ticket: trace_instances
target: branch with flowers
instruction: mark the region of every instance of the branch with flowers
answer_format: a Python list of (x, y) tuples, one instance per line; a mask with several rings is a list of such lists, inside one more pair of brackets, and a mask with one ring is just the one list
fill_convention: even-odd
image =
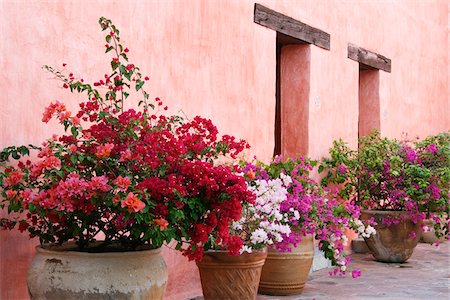
[[(68, 91), (85, 95), (87, 99), (79, 104), (80, 110), (74, 114), (68, 110), (64, 101), (54, 101), (45, 110), (42, 121), (46, 123), (55, 118), (65, 129), (65, 134), (51, 137), (40, 146), (6, 147), (0, 154), (0, 208), (7, 208), (8, 217), (0, 219), (0, 227), (7, 229), (17, 228), (21, 231), (28, 231), (31, 237), (38, 237), (42, 243), (62, 243), (74, 240), (80, 250), (93, 251), (92, 244), (103, 234), (102, 241), (96, 252), (117, 243), (124, 250), (142, 247), (159, 247), (166, 241), (177, 240), (177, 248), (191, 259), (201, 259), (204, 244), (212, 231), (217, 232), (217, 241), (225, 249), (239, 242), (239, 237), (231, 235), (228, 230), (230, 223), (240, 218), (243, 203), (253, 203), (255, 195), (247, 189), (245, 179), (235, 173), (233, 167), (218, 164), (217, 159), (226, 156), (234, 158), (249, 145), (245, 142), (228, 135), (219, 136), (217, 129), (210, 120), (198, 116), (188, 121), (179, 116), (167, 116), (161, 113), (168, 109), (158, 97), (152, 100), (144, 87), (148, 79), (135, 64), (129, 62), (129, 49), (121, 44), (118, 28), (109, 20), (102, 17), (98, 22), (105, 33), (105, 51), (110, 57), (111, 70), (92, 85), (66, 71), (48, 66), (43, 67), (55, 76)], [(139, 109), (126, 108), (129, 97), (136, 97)]]

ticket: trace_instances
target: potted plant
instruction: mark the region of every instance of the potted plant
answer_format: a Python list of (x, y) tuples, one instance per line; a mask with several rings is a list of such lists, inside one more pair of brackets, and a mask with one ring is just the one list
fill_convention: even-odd
[[(316, 162), (309, 159), (297, 158), (282, 160), (282, 157), (275, 157), (268, 165), (260, 162), (245, 164), (244, 172), (251, 187), (269, 202), (277, 199), (277, 223), (284, 228), (279, 237), (270, 244), (267, 258), (263, 268), (259, 288), (259, 293), (274, 295), (287, 295), (301, 293), (305, 285), (314, 258), (314, 238), (318, 239), (320, 249), (324, 251), (325, 257), (331, 260), (332, 264), (338, 267), (331, 274), (346, 273), (349, 260), (343, 249), (347, 241), (344, 232), (346, 228), (354, 228), (364, 234), (370, 235), (373, 228), (364, 226), (358, 222), (359, 208), (338, 203), (331, 193), (322, 188), (309, 176)], [(267, 193), (264, 188), (272, 183), (277, 183), (276, 193)], [(359, 270), (354, 270), (353, 275), (359, 274)]]
[[(423, 165), (425, 165), (433, 174), (433, 176), (441, 178), (438, 182), (438, 186), (433, 189), (435, 193), (439, 190), (443, 195), (449, 194), (450, 190), (450, 132), (443, 132), (435, 135), (431, 135), (424, 139), (415, 141), (415, 149)], [(430, 214), (427, 219), (424, 220), (424, 225), (421, 240), (429, 244), (438, 243), (444, 241), (448, 238), (448, 229), (447, 224), (448, 216), (440, 217), (435, 217), (434, 214)]]
[[(244, 202), (241, 217), (230, 224), (229, 228), (222, 228), (229, 231), (234, 241), (225, 246), (217, 239), (216, 233), (212, 233), (204, 246), (205, 251), (202, 260), (197, 262), (200, 273), (204, 299), (256, 299), (261, 272), (267, 255), (267, 245), (272, 245), (282, 240), (282, 235), (290, 233), (290, 228), (281, 222), (280, 204), (286, 195), (282, 179), (267, 180), (261, 181), (255, 179), (254, 174), (248, 171), (245, 175), (248, 181), (248, 191), (254, 195), (254, 200)], [(237, 172), (242, 172), (241, 167), (235, 166)]]
[[(379, 132), (375, 131), (370, 135), (359, 139), (359, 150), (350, 149), (342, 140), (335, 141), (330, 151), (330, 157), (323, 160), (319, 171), (328, 171), (322, 182), (325, 185), (331, 183), (341, 185), (340, 196), (361, 207), (363, 219), (368, 223), (375, 224), (376, 234), (365, 240), (375, 259), (385, 262), (404, 262), (410, 257), (419, 239), (423, 220), (430, 216), (448, 225), (446, 218), (449, 209), (448, 196), (448, 189), (442, 188), (448, 185), (448, 178), (439, 175), (430, 168), (425, 159), (433, 161), (439, 156), (440, 151), (433, 148), (425, 149), (416, 149), (410, 142), (386, 138), (382, 138)], [(446, 232), (438, 232), (439, 235)]]
[[(199, 117), (189, 120), (176, 116), (166, 116), (160, 113), (167, 109), (159, 98), (152, 100), (144, 87), (148, 78), (143, 75), (138, 67), (128, 61), (129, 50), (120, 43), (119, 31), (111, 21), (103, 17), (98, 22), (106, 34), (106, 53), (112, 54), (110, 72), (91, 85), (63, 70), (45, 66), (61, 83), (62, 87), (73, 93), (85, 94), (86, 100), (79, 104), (80, 110), (73, 115), (63, 102), (55, 101), (46, 108), (42, 121), (47, 122), (54, 118), (65, 128), (65, 134), (52, 136), (40, 146), (13, 146), (5, 148), (0, 154), (0, 206), (10, 214), (0, 220), (0, 228), (27, 231), (31, 237), (38, 237), (41, 243), (29, 271), (27, 280), (31, 299), (116, 298), (132, 297), (150, 299), (162, 299), (167, 280), (167, 271), (159, 250), (163, 243), (176, 240), (178, 249), (191, 259), (201, 259), (203, 250), (203, 237), (214, 231), (218, 242), (225, 247), (234, 241), (226, 229), (231, 222), (241, 217), (241, 204), (253, 199), (253, 194), (247, 190), (245, 179), (235, 173), (231, 167), (214, 163), (219, 158), (228, 155), (234, 157), (249, 145), (226, 135), (219, 139), (217, 129), (210, 120)], [(128, 97), (137, 99), (139, 110), (127, 103)]]

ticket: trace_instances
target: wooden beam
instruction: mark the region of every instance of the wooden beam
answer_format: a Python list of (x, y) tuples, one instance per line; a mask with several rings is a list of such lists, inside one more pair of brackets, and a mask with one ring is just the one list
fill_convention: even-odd
[(279, 13), (257, 3), (255, 3), (254, 12), (254, 22), (260, 25), (267, 27), (285, 35), (299, 40), (325, 49), (330, 50), (330, 34), (327, 33), (321, 30), (310, 26), (292, 18)]
[(349, 58), (360, 63), (360, 68), (363, 69), (370, 69), (370, 68), (382, 70), (391, 73), (391, 60), (384, 56), (379, 54), (360, 47), (350, 43), (348, 45), (348, 58)]

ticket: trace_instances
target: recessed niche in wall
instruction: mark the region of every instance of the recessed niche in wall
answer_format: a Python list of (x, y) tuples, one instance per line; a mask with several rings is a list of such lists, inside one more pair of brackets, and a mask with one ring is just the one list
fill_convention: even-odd
[(311, 50), (311, 44), (327, 50), (330, 50), (330, 35), (322, 30), (315, 28), (259, 4), (255, 4), (254, 17), (254, 22), (277, 32), (276, 41), (276, 99), (275, 104), (276, 108), (274, 137), (275, 141), (274, 155), (281, 154), (285, 157), (296, 155), (307, 155), (309, 143), (309, 105)]
[(358, 131), (358, 137), (368, 135), (374, 129), (380, 130), (380, 70), (382, 70), (391, 73), (391, 60), (382, 55), (357, 46), (349, 43), (348, 46), (348, 58), (357, 61), (359, 64), (359, 90), (358, 94), (359, 102)]

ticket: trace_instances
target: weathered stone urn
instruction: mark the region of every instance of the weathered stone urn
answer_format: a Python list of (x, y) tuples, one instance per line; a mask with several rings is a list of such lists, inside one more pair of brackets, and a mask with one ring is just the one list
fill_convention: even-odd
[(92, 300), (115, 299), (143, 299), (154, 300), (163, 299), (168, 277), (167, 267), (161, 255), (161, 249), (123, 252), (114, 252), (92, 253), (73, 251), (68, 251), (67, 246), (50, 246), (44, 247), (40, 246), (36, 247), (37, 252), (28, 271), (27, 281), (30, 298), (34, 300), (41, 300), (45, 299), (54, 300), (88, 299)]
[[(411, 217), (407, 215), (405, 211), (389, 211), (361, 210), (361, 219), (366, 220), (372, 218), (379, 224), (373, 227), (376, 229), (376, 234), (372, 235), (368, 238), (364, 238), (369, 249), (373, 256), (377, 261), (391, 263), (402, 263), (407, 261), (410, 257), (419, 241), (421, 234), (421, 222), (414, 223)], [(387, 217), (397, 217), (401, 216), (399, 223), (387, 225), (383, 224), (383, 220)]]

